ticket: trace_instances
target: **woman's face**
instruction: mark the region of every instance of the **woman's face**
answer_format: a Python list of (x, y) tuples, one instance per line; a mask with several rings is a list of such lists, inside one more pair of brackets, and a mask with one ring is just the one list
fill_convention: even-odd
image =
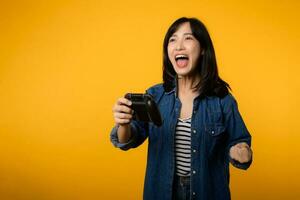
[(168, 47), (168, 56), (172, 64), (175, 71), (179, 77), (192, 75), (193, 72), (197, 64), (198, 59), (200, 55), (201, 49), (200, 44), (197, 39), (193, 36), (189, 22), (184, 22), (186, 23), (181, 24), (176, 32), (169, 38)]

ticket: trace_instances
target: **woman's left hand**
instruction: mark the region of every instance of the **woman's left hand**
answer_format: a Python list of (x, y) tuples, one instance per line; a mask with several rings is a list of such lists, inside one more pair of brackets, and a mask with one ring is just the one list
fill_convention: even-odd
[(245, 163), (250, 161), (252, 156), (252, 151), (248, 144), (244, 142), (243, 142), (235, 145), (230, 148), (230, 157), (235, 160), (241, 163)]

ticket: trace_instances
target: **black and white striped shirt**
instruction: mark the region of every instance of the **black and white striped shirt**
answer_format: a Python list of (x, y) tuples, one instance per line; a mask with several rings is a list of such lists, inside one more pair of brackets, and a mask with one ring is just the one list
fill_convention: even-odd
[(176, 174), (179, 176), (188, 176), (190, 175), (191, 167), (191, 118), (188, 118), (188, 119), (181, 120), (183, 119), (178, 119), (176, 128), (175, 137), (175, 156), (176, 170)]

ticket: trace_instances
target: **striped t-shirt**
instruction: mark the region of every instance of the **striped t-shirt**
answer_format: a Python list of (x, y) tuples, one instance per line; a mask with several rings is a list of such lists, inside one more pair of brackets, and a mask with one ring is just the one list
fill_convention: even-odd
[(176, 170), (176, 174), (179, 176), (188, 176), (190, 175), (191, 167), (191, 118), (185, 119), (183, 120), (179, 118), (177, 122), (176, 130), (175, 135), (175, 154)]

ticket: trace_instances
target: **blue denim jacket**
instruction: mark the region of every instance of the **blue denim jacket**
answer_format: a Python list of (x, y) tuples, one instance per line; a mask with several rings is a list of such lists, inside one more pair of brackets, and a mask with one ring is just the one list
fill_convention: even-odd
[[(222, 98), (211, 96), (201, 97), (194, 98), (191, 126), (191, 186), (191, 198), (197, 200), (230, 200), (229, 179), (229, 161), (236, 167), (242, 169), (247, 169), (250, 165), (252, 161), (242, 164), (230, 158), (229, 153), (229, 148), (239, 142), (245, 142), (251, 146), (251, 136), (246, 127), (238, 110), (237, 103), (232, 95), (230, 94)], [(180, 115), (181, 103), (177, 95), (176, 88), (169, 92), (165, 92), (162, 83), (149, 88), (146, 92), (154, 97), (162, 116), (163, 124), (161, 127), (156, 127), (153, 123), (149, 123), (132, 120), (131, 124), (132, 138), (126, 143), (119, 143), (117, 136), (117, 125), (112, 129), (110, 137), (113, 144), (120, 149), (125, 150), (138, 147), (148, 138), (148, 150), (147, 165), (144, 186), (144, 194), (143, 196), (145, 200), (172, 200), (172, 188), (175, 171), (174, 144), (174, 137), (177, 120)]]

